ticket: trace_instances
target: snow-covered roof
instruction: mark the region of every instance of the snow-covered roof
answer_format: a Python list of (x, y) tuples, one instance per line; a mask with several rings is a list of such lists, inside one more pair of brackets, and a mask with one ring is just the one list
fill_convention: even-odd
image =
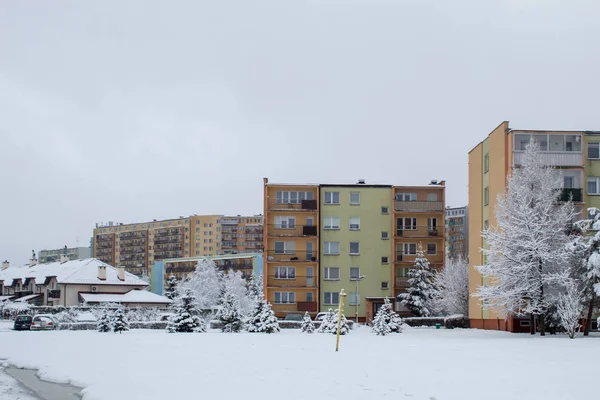
[(132, 290), (123, 294), (101, 294), (81, 293), (80, 295), (85, 302), (92, 303), (142, 303), (165, 304), (171, 303), (171, 300), (166, 297), (147, 291), (141, 290)]
[(7, 296), (0, 296), (0, 302), (3, 302), (11, 299), (15, 296), (9, 295), (5, 295)]
[[(4, 280), (5, 283), (12, 282), (16, 279), (34, 278), (37, 285), (43, 282), (48, 278), (55, 277), (59, 284), (80, 284), (103, 285), (130, 285), (149, 286), (146, 282), (125, 271), (125, 279), (122, 281), (118, 279), (118, 269), (107, 264), (95, 258), (87, 258), (89, 259), (72, 260), (61, 263), (59, 261), (50, 263), (19, 267), (10, 267), (0, 271), (0, 280)], [(98, 277), (98, 266), (106, 266), (106, 279), (101, 281)]]
[(22, 302), (24, 303), (37, 297), (43, 295), (38, 293), (39, 294), (34, 294), (21, 297), (15, 300), (17, 302)]

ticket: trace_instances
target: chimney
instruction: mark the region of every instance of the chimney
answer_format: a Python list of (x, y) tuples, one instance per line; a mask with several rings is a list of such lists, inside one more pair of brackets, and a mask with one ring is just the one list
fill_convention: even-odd
[(445, 186), (445, 180), (443, 180), (438, 184), (441, 186)]
[(70, 257), (65, 256), (67, 255), (61, 254), (60, 257), (60, 262), (61, 264), (66, 262), (71, 260), (68, 258)]
[(125, 267), (123, 266), (119, 266), (118, 269), (118, 279), (122, 281), (126, 280), (125, 279)]
[(106, 266), (104, 265), (99, 265), (98, 268), (98, 279), (101, 280), (106, 280)]
[(268, 184), (268, 178), (264, 177), (263, 180), (264, 185)]
[(2, 270), (7, 270), (5, 269), (9, 268), (9, 261), (6, 260), (2, 262)]
[(358, 184), (364, 184), (366, 183), (365, 179), (359, 179), (358, 182)]

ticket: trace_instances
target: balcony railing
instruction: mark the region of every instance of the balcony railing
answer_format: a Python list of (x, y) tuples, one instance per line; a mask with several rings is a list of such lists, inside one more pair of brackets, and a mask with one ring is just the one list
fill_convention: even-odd
[(268, 236), (275, 237), (295, 237), (310, 236), (312, 237), (317, 236), (317, 227), (313, 225), (295, 225), (291, 227), (284, 227), (280, 224), (275, 224), (271, 225), (268, 225)]
[(582, 202), (583, 200), (582, 193), (582, 189), (580, 188), (564, 188), (562, 189), (557, 189), (559, 192), (558, 200), (561, 202), (566, 202), (570, 200), (574, 202)]
[(316, 277), (312, 276), (309, 277), (296, 275), (294, 278), (282, 278), (279, 276), (269, 275), (267, 278), (267, 286), (271, 287), (290, 288), (313, 288), (317, 286), (317, 281)]
[(395, 283), (396, 288), (404, 288), (408, 287), (408, 278), (406, 277), (397, 277), (396, 276)]
[[(583, 166), (582, 152), (580, 151), (578, 152), (540, 152), (541, 157), (544, 164), (554, 166)], [(515, 150), (513, 153), (513, 165), (521, 165), (525, 151)]]
[(269, 199), (268, 204), (268, 209), (272, 211), (293, 211), (316, 212), (318, 209), (318, 205), (317, 200), (299, 200), (295, 203), (278, 203), (276, 199)]
[[(426, 226), (405, 227), (399, 226), (401, 227), (397, 227), (395, 237), (405, 237), (409, 238), (418, 237), (439, 237), (443, 236), (443, 229)], [(408, 229), (413, 228), (415, 229)]]
[(154, 244), (162, 244), (177, 243), (181, 243), (183, 239), (181, 235), (180, 236), (170, 237), (156, 237), (154, 240)]
[(267, 253), (266, 257), (268, 262), (316, 262), (318, 259), (318, 255), (316, 251), (296, 250), (292, 253), (288, 253), (282, 254), (272, 250), (265, 252)]
[(395, 210), (398, 211), (421, 212), (440, 212), (444, 210), (442, 201), (411, 201), (395, 200)]
[(217, 264), (218, 269), (227, 270), (231, 269), (235, 270), (248, 269), (252, 269), (253, 265), (250, 263), (226, 263), (222, 264)]
[(318, 303), (316, 302), (297, 302), (296, 305), (297, 305), (297, 309), (298, 311), (311, 312), (316, 312), (318, 309)]

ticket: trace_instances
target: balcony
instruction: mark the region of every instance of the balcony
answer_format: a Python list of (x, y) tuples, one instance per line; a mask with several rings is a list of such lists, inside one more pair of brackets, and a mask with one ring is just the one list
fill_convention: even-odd
[(444, 211), (443, 205), (443, 201), (413, 201), (395, 200), (395, 211), (416, 212), (440, 212)]
[(401, 227), (397, 228), (395, 233), (395, 237), (400, 238), (416, 238), (420, 237), (424, 238), (429, 237), (443, 237), (443, 230), (438, 228), (425, 226), (415, 226), (414, 229), (408, 229), (409, 227)]
[(58, 290), (48, 290), (47, 293), (47, 297), (50, 299), (55, 299), (60, 298), (60, 289), (56, 289)]
[(269, 199), (268, 204), (268, 209), (271, 211), (290, 211), (313, 212), (317, 212), (318, 208), (317, 200), (299, 200), (295, 203), (279, 203), (274, 199)]
[(308, 277), (306, 276), (300, 276), (296, 275), (292, 278), (282, 278), (272, 275), (267, 276), (267, 287), (286, 288), (313, 288), (317, 287), (317, 279), (313, 276)]
[(558, 197), (559, 202), (566, 202), (570, 200), (574, 202), (582, 202), (582, 189), (580, 188), (564, 188), (556, 190), (559, 191)]
[(297, 250), (292, 253), (277, 253), (272, 250), (266, 252), (268, 257), (266, 257), (268, 262), (316, 262), (317, 260), (318, 252), (314, 251)]
[(295, 225), (291, 227), (283, 227), (279, 224), (280, 225), (268, 225), (268, 236), (273, 237), (299, 237), (308, 236), (313, 237), (317, 236), (317, 227), (313, 225)]
[(408, 283), (408, 277), (396, 277), (395, 282), (395, 287), (398, 288), (406, 288), (409, 286)]
[(225, 270), (234, 269), (232, 270), (252, 269), (253, 265), (250, 263), (226, 263), (222, 264), (216, 264), (219, 269)]
[[(546, 165), (557, 166), (561, 166), (582, 167), (583, 165), (582, 153), (577, 151), (559, 152), (561, 151), (551, 152), (545, 151), (541, 153), (542, 160)], [(521, 165), (525, 151), (515, 150), (513, 153), (513, 165)]]
[(298, 311), (309, 312), (317, 312), (318, 308), (318, 303), (316, 302), (297, 302), (297, 309)]

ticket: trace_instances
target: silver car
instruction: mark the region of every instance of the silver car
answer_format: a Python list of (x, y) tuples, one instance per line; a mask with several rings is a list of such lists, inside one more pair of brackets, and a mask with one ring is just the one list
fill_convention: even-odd
[(53, 316), (49, 314), (40, 314), (34, 316), (32, 322), (30, 330), (57, 330), (59, 324), (57, 319)]

